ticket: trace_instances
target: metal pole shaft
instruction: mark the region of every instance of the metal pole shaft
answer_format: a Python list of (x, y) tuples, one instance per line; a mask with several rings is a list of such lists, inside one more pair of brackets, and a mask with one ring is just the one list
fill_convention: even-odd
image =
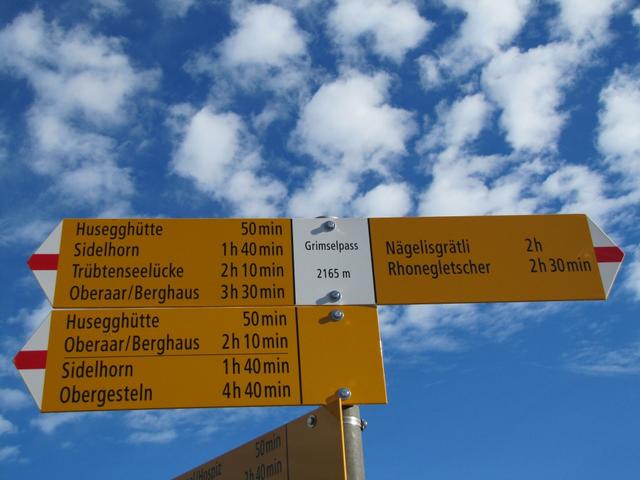
[(353, 406), (347, 406), (343, 407), (344, 436), (347, 472), (347, 480), (365, 480), (364, 460), (362, 440), (362, 424), (359, 407), (355, 405)]

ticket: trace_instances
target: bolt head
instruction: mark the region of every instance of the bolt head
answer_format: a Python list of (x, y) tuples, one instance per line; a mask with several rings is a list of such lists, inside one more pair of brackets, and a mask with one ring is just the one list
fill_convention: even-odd
[(306, 423), (309, 428), (315, 428), (317, 425), (318, 421), (317, 416), (312, 414), (307, 417)]
[(337, 301), (341, 299), (341, 294), (339, 291), (335, 290), (334, 290), (330, 292), (329, 291), (329, 296), (332, 301)]
[(344, 317), (344, 312), (340, 310), (332, 310), (330, 316), (331, 314), (331, 318), (336, 321), (342, 320)]
[(337, 395), (340, 399), (344, 400), (348, 400), (351, 396), (351, 392), (349, 388), (343, 387), (337, 391)]

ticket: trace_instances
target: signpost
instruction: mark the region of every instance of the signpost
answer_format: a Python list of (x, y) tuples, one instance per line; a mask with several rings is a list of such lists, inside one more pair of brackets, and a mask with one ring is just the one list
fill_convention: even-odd
[(376, 307), (351, 307), (287, 307), (166, 309), (54, 310), (14, 360), (36, 402), (43, 412), (165, 408), (307, 405), (322, 405), (331, 393), (345, 387), (350, 389), (353, 403), (387, 403)]
[[(13, 361), (42, 412), (165, 408), (296, 405), (324, 405), (337, 390), (352, 406), (344, 420), (351, 426), (345, 441), (340, 399), (182, 475), (179, 479), (230, 478), (336, 479), (363, 478), (359, 413), (356, 404), (387, 403), (376, 305), (583, 300), (606, 300), (625, 254), (586, 215), (533, 215), (525, 216), (340, 219), (67, 219), (61, 222), (27, 262), (56, 310), (45, 321)], [(345, 467), (345, 447), (350, 460)]]
[(380, 218), (364, 219), (259, 219), (63, 220), (28, 262), (55, 308), (148, 307), (179, 307), (400, 304), (566, 300), (606, 300), (623, 257), (622, 251), (585, 215), (532, 215), (524, 216)]
[(177, 477), (176, 480), (195, 480), (204, 479), (229, 480), (244, 479), (249, 480), (272, 479), (305, 480), (346, 480), (345, 451), (341, 402), (337, 399), (297, 419), (259, 437), (201, 465)]

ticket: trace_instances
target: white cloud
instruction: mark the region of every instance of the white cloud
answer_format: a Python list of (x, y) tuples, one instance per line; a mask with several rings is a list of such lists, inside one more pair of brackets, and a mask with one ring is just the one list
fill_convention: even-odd
[(4, 411), (9, 410), (15, 410), (23, 408), (27, 406), (31, 405), (31, 398), (21, 390), (9, 388), (0, 388), (0, 410)]
[(66, 424), (76, 423), (87, 417), (88, 413), (72, 412), (74, 413), (49, 413), (45, 415), (41, 415), (31, 420), (30, 424), (38, 429), (42, 432), (49, 435), (54, 433), (58, 428)]
[(388, 164), (406, 152), (405, 143), (415, 132), (416, 128), (412, 114), (405, 110), (393, 107), (387, 103), (390, 78), (384, 74), (377, 74), (369, 76), (358, 73), (347, 73), (334, 81), (324, 84), (303, 108), (295, 133), (299, 149), (310, 154), (319, 162), (328, 167), (339, 167), (351, 170), (371, 169), (383, 173), (387, 170)]
[(640, 7), (638, 7), (631, 11), (632, 20), (635, 25), (639, 28), (640, 28)]
[(17, 427), (11, 422), (5, 418), (1, 415), (0, 416), (0, 436), (4, 434), (9, 434), (18, 432), (17, 431)]
[(455, 75), (465, 73), (476, 65), (489, 59), (500, 52), (504, 46), (508, 45), (522, 28), (532, 4), (531, 0), (501, 0), (498, 9), (495, 0), (443, 0), (449, 8), (462, 10), (466, 15), (458, 33), (442, 50), (440, 63), (441, 67), (451, 72)]
[(247, 132), (241, 118), (233, 113), (216, 113), (207, 106), (192, 115), (181, 113), (178, 108), (173, 112), (182, 120), (173, 120), (174, 127), (182, 130), (179, 145), (172, 159), (172, 167), (175, 173), (192, 181), (199, 190), (219, 200), (230, 202), (234, 209), (241, 214), (249, 216), (265, 216), (278, 214), (279, 206), (286, 193), (283, 185), (277, 180), (258, 173), (264, 166), (258, 152), (250, 147), (254, 142)]
[(405, 183), (387, 183), (378, 185), (367, 192), (357, 197), (353, 202), (353, 211), (357, 216), (364, 217), (393, 217), (404, 216), (408, 214), (412, 208), (411, 189), (409, 185)]
[(389, 77), (383, 74), (369, 76), (353, 72), (348, 72), (334, 81), (324, 84), (303, 108), (291, 141), (297, 150), (311, 155), (319, 165), (317, 170), (309, 174), (307, 184), (294, 193), (289, 202), (289, 211), (294, 215), (341, 215), (348, 210), (347, 205), (356, 193), (360, 177), (367, 172), (374, 172), (384, 177), (389, 176), (394, 165), (400, 157), (406, 153), (406, 143), (415, 132), (416, 126), (411, 113), (405, 110), (392, 107), (388, 102)]
[(32, 309), (28, 308), (23, 308), (19, 310), (17, 314), (8, 318), (7, 323), (10, 324), (18, 324), (23, 327), (26, 332), (30, 335), (41, 325), (45, 318), (51, 311), (51, 306), (47, 300), (43, 300), (40, 305)]
[(606, 39), (610, 19), (613, 14), (625, 6), (626, 1), (616, 0), (556, 0), (560, 7), (560, 12), (558, 17), (552, 26), (552, 31), (558, 32), (558, 29), (569, 36), (576, 41), (590, 41), (600, 44)]
[(163, 14), (166, 18), (183, 17), (188, 13), (188, 11), (198, 3), (198, 0), (159, 0), (159, 6)]
[(640, 66), (635, 68), (617, 69), (609, 82), (600, 95), (600, 101), (602, 106), (599, 117), (598, 147), (605, 156), (609, 165), (613, 170), (624, 174), (628, 182), (634, 185), (640, 191)]
[(454, 102), (451, 106), (439, 105), (438, 121), (427, 135), (423, 146), (430, 149), (439, 146), (449, 148), (453, 147), (460, 148), (474, 140), (487, 125), (492, 108), (481, 93), (466, 96)]
[(130, 443), (139, 444), (145, 443), (158, 444), (169, 443), (177, 438), (177, 433), (172, 430), (165, 430), (167, 431), (155, 432), (134, 432), (129, 435), (128, 440)]
[(219, 174), (232, 167), (241, 139), (242, 121), (238, 115), (231, 113), (216, 114), (206, 107), (195, 114), (191, 119), (182, 142), (174, 158), (174, 166), (176, 173), (186, 177), (190, 177), (207, 189), (217, 189), (224, 185), (227, 175)]
[(6, 462), (15, 461), (19, 459), (20, 455), (20, 447), (16, 446), (5, 446), (0, 448), (0, 462)]
[[(29, 164), (38, 173), (53, 176), (55, 188), (75, 203), (88, 204), (105, 208), (112, 202), (118, 202), (128, 198), (132, 191), (128, 172), (117, 165), (115, 157), (115, 141), (110, 136), (110, 129), (127, 124), (133, 113), (132, 99), (139, 93), (154, 87), (158, 72), (136, 70), (122, 51), (120, 40), (92, 34), (81, 26), (66, 31), (56, 23), (46, 23), (40, 10), (18, 16), (0, 32), (0, 67), (28, 81), (35, 94), (35, 100), (26, 115), (31, 137)], [(97, 187), (104, 195), (85, 196), (90, 190), (72, 182), (79, 177), (92, 180), (91, 187)]]
[(324, 168), (318, 168), (307, 181), (304, 187), (294, 192), (291, 196), (288, 203), (288, 213), (293, 217), (313, 218), (319, 216), (345, 216), (349, 210), (347, 206), (357, 192), (357, 184), (350, 179), (351, 175), (337, 168), (329, 170)]
[(551, 43), (523, 52), (514, 47), (495, 56), (483, 71), (482, 80), (486, 92), (502, 109), (500, 123), (506, 132), (507, 141), (516, 149), (537, 152), (555, 149), (557, 141), (566, 119), (566, 114), (559, 111), (563, 99), (563, 91), (572, 81), (579, 62), (582, 57), (580, 50), (570, 43)]
[(408, 51), (418, 46), (433, 27), (433, 23), (421, 17), (415, 5), (411, 1), (397, 0), (338, 0), (335, 6), (329, 15), (329, 24), (335, 39), (345, 51), (358, 50), (358, 41), (362, 40), (368, 44), (372, 40), (371, 47), (377, 55), (399, 62), (403, 60)]
[(433, 179), (426, 191), (420, 196), (419, 215), (477, 215), (500, 214), (527, 214), (535, 210), (538, 201), (527, 191), (533, 175), (539, 175), (545, 168), (537, 161), (522, 161), (514, 166), (515, 159), (496, 155), (492, 156), (476, 156), (450, 148), (439, 155), (431, 171)]
[(581, 165), (568, 165), (560, 168), (547, 177), (542, 184), (540, 189), (542, 194), (562, 202), (562, 207), (559, 213), (587, 213), (596, 223), (606, 224), (611, 211), (628, 203), (628, 197), (608, 198), (606, 192), (606, 178), (601, 174), (592, 170), (588, 167)]
[(0, 245), (15, 245), (19, 244), (23, 245), (27, 244), (31, 245), (41, 243), (46, 237), (52, 231), (56, 224), (55, 222), (41, 220), (23, 221), (24, 219), (21, 217), (17, 219), (0, 219)]
[(0, 60), (5, 67), (29, 80), (37, 94), (40, 105), (51, 108), (60, 116), (80, 113), (84, 121), (94, 124), (117, 124), (127, 120), (127, 102), (136, 91), (147, 88), (149, 82), (154, 80), (154, 72), (137, 72), (131, 65), (128, 57), (121, 52), (121, 44), (117, 39), (92, 35), (87, 29), (80, 27), (65, 31), (56, 24), (47, 24), (40, 10), (20, 15), (0, 33)]
[(239, 89), (250, 92), (267, 91), (279, 98), (287, 99), (291, 96), (295, 103), (307, 90), (311, 81), (311, 69), (306, 47), (307, 35), (299, 29), (295, 17), (289, 10), (273, 4), (248, 4), (242, 2), (232, 4), (232, 18), (237, 27), (211, 52), (199, 52), (191, 56), (185, 66), (186, 70), (193, 75), (205, 75), (213, 78), (212, 96), (221, 105), (228, 101), (231, 94)]
[(128, 12), (127, 8), (123, 0), (90, 0), (90, 14), (93, 18), (100, 19), (100, 18), (108, 15), (117, 16), (123, 16)]
[(8, 136), (6, 132), (4, 125), (0, 124), (0, 178), (2, 177), (8, 164), (8, 158), (9, 153), (7, 148)]
[(295, 19), (289, 11), (275, 5), (267, 4), (254, 4), (236, 14), (237, 28), (221, 45), (222, 57), (225, 62), (233, 65), (254, 64), (281, 67), (291, 59), (306, 54), (306, 41), (304, 36), (297, 28)]
[(454, 352), (468, 348), (470, 344), (483, 340), (494, 342), (502, 342), (509, 338), (533, 321), (559, 308), (557, 304), (522, 304), (515, 303), (490, 305), (464, 304), (420, 305), (400, 307), (380, 307), (380, 325), (386, 353), (449, 352)]
[[(96, 205), (100, 204), (103, 199), (112, 197), (116, 199), (129, 198), (134, 192), (134, 185), (129, 170), (110, 162), (102, 164), (83, 164), (73, 169), (66, 170), (59, 175), (56, 189), (63, 199), (67, 197), (73, 199), (80, 197), (85, 201)], [(114, 202), (109, 202), (111, 207)]]
[(133, 411), (128, 413), (125, 418), (125, 425), (132, 430), (128, 437), (129, 443), (168, 443), (178, 438), (186, 432), (192, 437), (210, 438), (212, 433), (222, 428), (226, 428), (231, 425), (266, 415), (265, 409), (255, 408), (245, 408), (241, 409), (217, 409), (213, 411), (209, 409), (184, 409), (152, 411)]
[(435, 89), (443, 83), (443, 77), (438, 59), (431, 55), (421, 55), (417, 60), (421, 83), (424, 89), (427, 90)]
[(631, 253), (631, 259), (627, 258), (625, 261), (625, 269), (627, 273), (625, 281), (625, 286), (633, 295), (636, 301), (640, 301), (640, 248), (636, 247), (632, 252), (629, 252), (627, 254)]
[(640, 341), (624, 348), (608, 350), (601, 347), (588, 347), (577, 353), (573, 357), (568, 363), (568, 367), (572, 370), (581, 373), (593, 375), (635, 375), (640, 374)]

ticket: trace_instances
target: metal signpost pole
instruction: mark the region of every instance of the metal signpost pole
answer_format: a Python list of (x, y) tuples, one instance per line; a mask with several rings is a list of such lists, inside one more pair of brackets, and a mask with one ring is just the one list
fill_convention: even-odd
[[(365, 480), (364, 458), (362, 439), (362, 432), (366, 426), (366, 422), (361, 419), (359, 406), (355, 405), (343, 406), (343, 416), (344, 436), (347, 477), (348, 480)], [(338, 396), (346, 401), (351, 395), (350, 389), (343, 388), (338, 391)]]

